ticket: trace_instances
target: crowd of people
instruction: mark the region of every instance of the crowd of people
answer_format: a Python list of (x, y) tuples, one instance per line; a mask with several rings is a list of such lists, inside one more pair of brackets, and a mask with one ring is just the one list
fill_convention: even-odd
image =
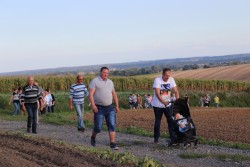
[(152, 108), (152, 96), (149, 94), (145, 94), (143, 99), (142, 96), (139, 94), (137, 94), (137, 95), (133, 93), (134, 94), (130, 94), (128, 98), (130, 109), (141, 109), (146, 108), (144, 109)]
[[(209, 94), (207, 94), (205, 95), (200, 97), (200, 102), (199, 100), (200, 107), (210, 107), (211, 105), (211, 98)], [(217, 95), (214, 97), (214, 101), (215, 107), (217, 107), (218, 109), (220, 102), (220, 100), (218, 96)]]
[[(108, 128), (110, 143), (110, 147), (115, 150), (119, 148), (115, 145), (116, 139), (116, 115), (119, 111), (119, 101), (115, 90), (113, 81), (109, 79), (109, 69), (106, 67), (102, 67), (100, 71), (100, 75), (93, 79), (89, 84), (89, 89), (84, 83), (84, 76), (80, 74), (76, 76), (76, 82), (70, 86), (69, 95), (69, 107), (71, 110), (75, 110), (77, 117), (77, 129), (80, 133), (85, 131), (84, 116), (84, 100), (86, 96), (88, 98), (90, 107), (94, 114), (94, 123), (92, 133), (90, 140), (91, 145), (95, 148), (97, 134), (101, 132), (104, 119), (106, 120), (106, 124)], [(143, 98), (140, 94), (130, 94), (128, 98), (130, 107), (132, 109), (153, 108), (155, 120), (154, 123), (154, 143), (159, 143), (161, 120), (163, 115), (165, 116), (168, 124), (168, 130), (170, 137), (171, 143), (176, 143), (176, 135), (173, 130), (173, 116), (170, 111), (172, 110), (173, 102), (179, 99), (179, 92), (177, 86), (173, 77), (171, 77), (171, 70), (168, 68), (163, 68), (162, 76), (155, 78), (153, 86), (154, 91), (154, 95), (145, 94)], [(13, 103), (14, 107), (13, 115), (19, 114), (21, 109), (25, 112), (26, 110), (28, 114), (27, 125), (27, 132), (37, 133), (37, 126), (39, 122), (39, 113), (46, 114), (50, 112), (54, 112), (54, 108), (56, 100), (54, 96), (49, 89), (44, 90), (35, 82), (33, 77), (28, 77), (28, 84), (22, 88), (14, 89), (10, 100), (10, 104)], [(209, 107), (211, 100), (210, 96), (206, 95), (200, 99), (200, 105), (203, 107)], [(214, 100), (217, 108), (219, 106), (219, 97), (215, 96)], [(189, 103), (189, 98), (186, 93), (184, 103)]]
[[(33, 82), (34, 86), (38, 87), (38, 93), (40, 97), (41, 95), (41, 103), (38, 99), (37, 102), (37, 125), (39, 121), (38, 120), (39, 115), (44, 114), (51, 113), (49, 112), (54, 112), (55, 102), (56, 102), (55, 97), (50, 91), (51, 90), (47, 89), (45, 90), (38, 85), (38, 82)], [(12, 113), (13, 116), (20, 114), (26, 115), (26, 111), (22, 105), (22, 101), (23, 91), (28, 91), (24, 88), (20, 87), (18, 88), (14, 88), (13, 91), (12, 95), (9, 102), (9, 105), (13, 104), (14, 110)], [(32, 80), (32, 78), (29, 79)]]

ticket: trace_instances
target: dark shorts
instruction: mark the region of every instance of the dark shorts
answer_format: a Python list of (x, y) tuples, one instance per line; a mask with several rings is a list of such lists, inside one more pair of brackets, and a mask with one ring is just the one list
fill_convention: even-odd
[(105, 118), (109, 133), (110, 132), (115, 132), (116, 126), (116, 113), (114, 108), (113, 105), (107, 106), (103, 106), (97, 105), (98, 111), (98, 112), (94, 114), (94, 132), (99, 133), (100, 133), (102, 129), (103, 123), (104, 118)]

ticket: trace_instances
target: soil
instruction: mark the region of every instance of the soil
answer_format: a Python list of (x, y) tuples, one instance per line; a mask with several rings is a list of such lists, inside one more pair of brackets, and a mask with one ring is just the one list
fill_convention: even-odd
[(11, 135), (0, 133), (0, 166), (9, 167), (23, 166), (30, 167), (48, 166), (49, 167), (65, 166), (84, 167), (107, 166), (105, 167), (119, 166), (113, 162), (102, 160), (95, 155), (87, 153), (82, 153), (55, 143), (50, 143), (48, 140), (42, 139), (39, 141), (28, 139), (15, 135)]

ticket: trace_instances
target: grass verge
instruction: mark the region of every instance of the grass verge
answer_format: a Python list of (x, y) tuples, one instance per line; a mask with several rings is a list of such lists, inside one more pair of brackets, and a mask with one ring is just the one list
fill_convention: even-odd
[(185, 153), (183, 154), (179, 154), (179, 157), (183, 159), (192, 159), (209, 158), (216, 159), (222, 161), (228, 161), (239, 162), (250, 161), (250, 156), (235, 154), (207, 154), (191, 153)]

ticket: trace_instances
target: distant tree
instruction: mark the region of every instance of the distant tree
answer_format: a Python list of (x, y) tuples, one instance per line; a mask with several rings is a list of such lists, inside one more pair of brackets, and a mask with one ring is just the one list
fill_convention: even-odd
[(205, 68), (210, 68), (210, 66), (206, 64), (202, 67)]

